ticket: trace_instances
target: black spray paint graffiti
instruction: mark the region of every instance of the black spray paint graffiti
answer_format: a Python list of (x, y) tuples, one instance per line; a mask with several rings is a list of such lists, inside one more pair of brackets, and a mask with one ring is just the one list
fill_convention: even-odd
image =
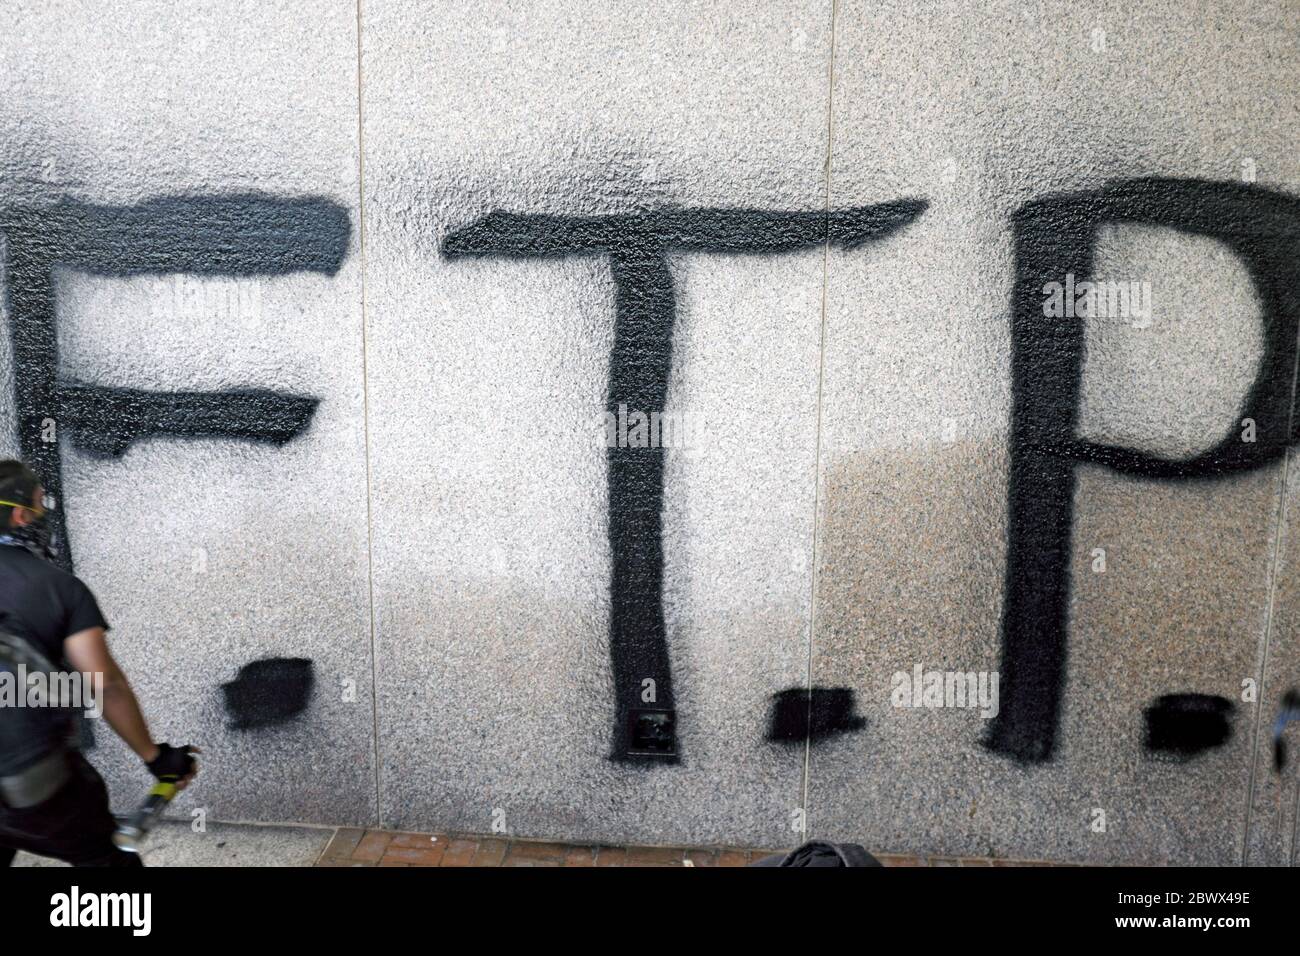
[(318, 403), (316, 399), (263, 390), (232, 390), (220, 392), (161, 393), (130, 389), (64, 385), (59, 387), (59, 415), (68, 423), (72, 444), (82, 450), (118, 458), (135, 442), (155, 436), (238, 439), (284, 444), (303, 433), (310, 423)]
[(1204, 751), (1221, 746), (1228, 741), (1232, 733), (1229, 718), (1235, 709), (1233, 703), (1223, 697), (1200, 694), (1174, 694), (1161, 696), (1144, 711), (1146, 726), (1144, 745), (1148, 751), (1164, 755), (1174, 759), (1186, 760)]
[[(77, 384), (60, 378), (54, 268), (63, 266), (89, 275), (119, 277), (172, 274), (232, 277), (277, 276), (305, 270), (335, 275), (347, 251), (351, 230), (347, 209), (324, 199), (286, 199), (250, 194), (221, 197), (172, 197), (130, 206), (105, 206), (66, 201), (49, 207), (0, 210), (0, 231), (5, 241), (6, 300), (15, 365), (15, 394), (20, 452), (61, 506), (51, 513), (58, 563), (71, 571), (73, 554), (67, 531), (60, 438), (66, 432), (77, 448), (118, 457), (134, 442), (157, 436), (228, 438), (284, 444), (307, 429), (318, 403), (315, 398), (251, 389), (216, 392), (164, 392)], [(257, 662), (272, 668), (226, 686), (226, 695), (237, 726), (258, 723), (241, 702), (260, 699), (257, 690), (272, 678), (289, 699), (306, 701), (311, 681), (302, 679), (303, 660)]]
[[(152, 436), (233, 437), (282, 443), (300, 433), (310, 421), (317, 400), (269, 392), (171, 393), (74, 384), (60, 379), (54, 268), (58, 265), (96, 276), (122, 277), (179, 273), (229, 277), (281, 275), (304, 270), (335, 274), (346, 252), (350, 235), (349, 213), (339, 205), (322, 199), (279, 199), (256, 194), (224, 197), (173, 197), (131, 206), (106, 206), (64, 202), (49, 207), (0, 210), (0, 229), (5, 239), (6, 299), (16, 371), (15, 394), (21, 455), (42, 477), (48, 492), (63, 505), (60, 433), (67, 430), (78, 448), (119, 456), (131, 442)], [(55, 511), (53, 534), (61, 565), (70, 569), (74, 561), (63, 506)]]
[(770, 726), (767, 738), (768, 742), (801, 744), (810, 741), (815, 742), (836, 734), (859, 730), (866, 726), (866, 720), (855, 714), (855, 698), (853, 690), (845, 688), (801, 687), (782, 691), (774, 695)]
[[(1262, 467), (1295, 442), (1291, 395), (1300, 305), (1300, 200), (1251, 185), (1143, 178), (1031, 202), (1015, 213), (1016, 283), (1012, 304), (1012, 408), (1008, 555), (1002, 628), (1002, 703), (985, 744), (1023, 763), (1047, 760), (1054, 751), (1066, 662), (1073, 497), (1077, 464), (1094, 462), (1125, 474), (1184, 480), (1207, 479)], [(284, 443), (304, 431), (314, 414), (316, 399), (253, 389), (174, 393), (85, 385), (59, 379), (54, 267), (107, 276), (183, 273), (217, 276), (281, 275), (306, 269), (333, 275), (346, 252), (350, 231), (346, 210), (326, 201), (248, 196), (171, 198), (124, 208), (71, 203), (1, 212), (21, 452), (41, 474), (51, 494), (62, 500), (61, 433), (87, 452), (121, 456), (133, 442), (156, 436), (213, 437)], [(1245, 263), (1260, 299), (1266, 348), (1240, 416), (1254, 421), (1256, 441), (1240, 442), (1234, 423), (1218, 446), (1190, 460), (1175, 461), (1077, 439), (1084, 324), (1045, 319), (1042, 287), (1067, 275), (1089, 278), (1098, 226), (1125, 222), (1158, 225), (1219, 239)], [(850, 249), (897, 232), (925, 211), (924, 199), (826, 213), (743, 210), (683, 210), (589, 218), (492, 214), (444, 239), (445, 256), (561, 257), (578, 254), (607, 254), (617, 288), (607, 408), (665, 409), (676, 306), (667, 255), (685, 252), (774, 254), (831, 242)], [(677, 758), (675, 713), (662, 603), (663, 449), (618, 447), (608, 451), (609, 535), (613, 560), (610, 650), (615, 678), (614, 758)], [(811, 688), (776, 695), (770, 739), (811, 738), (862, 726), (844, 689)], [(1200, 695), (1171, 695), (1148, 709), (1148, 747), (1194, 753), (1231, 728), (1215, 703), (1210, 734)], [(301, 660), (261, 661), (225, 688), (236, 726), (256, 726), (263, 718), (235, 704), (274, 682), (305, 702), (311, 684), (301, 679)], [(54, 529), (65, 567), (73, 565), (62, 509)], [(1194, 747), (1160, 746), (1190, 734), (1200, 742)]]
[[(614, 343), (610, 360), (607, 409), (616, 415), (620, 404), (633, 409), (665, 411), (673, 348), (675, 300), (668, 254), (690, 252), (776, 254), (831, 243), (849, 250), (894, 233), (918, 217), (928, 205), (924, 200), (907, 199), (878, 205), (826, 212), (783, 212), (735, 209), (692, 209), (588, 218), (496, 212), (445, 237), (441, 248), (445, 256), (560, 257), (581, 254), (607, 254), (616, 286)], [(674, 701), (662, 603), (663, 552), (662, 547), (663, 449), (615, 447), (608, 450), (608, 532), (612, 555), (610, 647), (615, 687), (614, 759), (677, 759)]]
[[(1049, 760), (1055, 748), (1066, 662), (1075, 471), (1079, 463), (1100, 464), (1123, 474), (1183, 480), (1204, 480), (1255, 469), (1278, 459), (1295, 440), (1292, 404), (1300, 305), (1300, 199), (1247, 184), (1150, 178), (1116, 182), (1100, 190), (1048, 197), (1026, 204), (1014, 215), (1016, 279), (1012, 303), (1012, 397), (1008, 507), (1008, 545), (1002, 626), (1001, 707), (985, 742), (990, 749), (1026, 763)], [(1248, 271), (1259, 299), (1265, 350), (1237, 421), (1225, 424), (1225, 437), (1211, 449), (1189, 460), (1170, 460), (1076, 438), (1084, 344), (1084, 323), (1045, 319), (1042, 287), (1071, 273), (1080, 281), (1091, 276), (1097, 228), (1110, 223), (1157, 225), (1219, 240), (1238, 256)], [(1240, 420), (1254, 420), (1256, 441), (1241, 441)]]
[(268, 726), (285, 722), (303, 711), (307, 706), (314, 683), (313, 662), (305, 658), (270, 658), (250, 662), (241, 668), (235, 680), (221, 685), (227, 711), (232, 718), (231, 729), (242, 730)]

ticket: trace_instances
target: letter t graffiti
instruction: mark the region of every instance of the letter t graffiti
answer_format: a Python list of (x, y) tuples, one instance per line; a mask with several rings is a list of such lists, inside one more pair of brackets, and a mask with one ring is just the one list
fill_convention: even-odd
[[(664, 412), (672, 363), (676, 302), (667, 255), (677, 252), (776, 254), (831, 243), (850, 249), (890, 235), (916, 219), (928, 205), (923, 200), (907, 199), (878, 205), (826, 212), (789, 212), (735, 209), (691, 209), (589, 218), (495, 212), (445, 237), (441, 249), (446, 257), (558, 258), (578, 254), (607, 255), (617, 292), (606, 408), (615, 416), (621, 408)], [(607, 449), (609, 534), (612, 556), (610, 650), (614, 679), (615, 720), (612, 755), (615, 760), (677, 759), (674, 699), (662, 601), (663, 557), (662, 528), (664, 448), (619, 444)], [(644, 708), (640, 695), (645, 680), (653, 680), (657, 697), (653, 709)]]

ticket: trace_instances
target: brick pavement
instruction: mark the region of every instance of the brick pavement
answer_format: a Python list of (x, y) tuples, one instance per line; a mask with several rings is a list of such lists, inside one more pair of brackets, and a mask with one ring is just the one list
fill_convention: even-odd
[[(397, 832), (372, 829), (343, 828), (337, 829), (315, 866), (444, 867), (612, 867), (745, 866), (756, 859), (780, 851), (773, 849), (622, 846), (571, 844), (468, 835)], [(962, 867), (1070, 865), (1043, 861), (1034, 861), (906, 855), (874, 853), (884, 866), (955, 866)]]

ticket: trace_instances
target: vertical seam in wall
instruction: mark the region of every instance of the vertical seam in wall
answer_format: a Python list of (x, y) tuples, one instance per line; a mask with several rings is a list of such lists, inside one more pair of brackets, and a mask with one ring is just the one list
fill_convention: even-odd
[[(1270, 560), (1265, 622), (1261, 649), (1257, 652), (1257, 696), (1251, 735), (1252, 746), (1240, 860), (1240, 865), (1246, 866), (1249, 853), (1250, 830), (1261, 743), (1259, 736), (1263, 712), (1267, 704), (1265, 697), (1268, 652), (1272, 637), (1272, 621), (1276, 595), (1278, 562), (1280, 561), (1286, 516), (1286, 500), (1290, 454), (1289, 450), (1283, 457), (1280, 480), (1279, 499), (1275, 512), (1275, 528), (1272, 554)], [(1294, 372), (1292, 402), (1294, 403)]]
[(824, 380), (830, 238), (829, 233), (833, 144), (833, 90), (835, 78), (835, 59), (838, 0), (831, 0), (830, 50), (828, 70), (827, 121), (827, 142), (824, 175), (825, 184), (824, 205), (826, 232), (823, 254), (823, 278), (818, 349), (818, 366), (814, 466), (813, 527), (810, 584), (810, 607), (806, 674), (807, 706), (805, 725), (805, 750), (801, 786), (801, 805), (804, 815), (804, 839), (808, 837), (811, 737), (813, 657), (816, 617), (819, 558), (818, 551), (821, 466), (822, 389)]
[[(1249, 851), (1250, 829), (1261, 745), (1259, 734), (1267, 702), (1265, 698), (1268, 653), (1272, 638), (1272, 626), (1276, 596), (1279, 564), (1281, 560), (1287, 510), (1287, 492), (1291, 453), (1288, 447), (1283, 456), (1280, 480), (1279, 499), (1276, 511), (1273, 550), (1269, 569), (1268, 596), (1262, 646), (1257, 658), (1258, 689), (1251, 741), (1252, 750), (1246, 797), (1246, 807), (1240, 857), (1241, 865), (1247, 865)], [(1287, 438), (1294, 434), (1297, 379), (1300, 374), (1300, 333), (1298, 335), (1296, 359), (1293, 365), (1293, 378), (1287, 417)], [(1295, 861), (1295, 832), (1293, 828), (1289, 859)], [(1278, 785), (1284, 789), (1285, 778), (1281, 778)], [(1300, 794), (1296, 805), (1300, 809)]]
[(371, 455), (368, 395), (368, 339), (366, 297), (366, 278), (367, 268), (365, 215), (363, 90), (362, 59), (362, 0), (356, 0), (356, 45), (357, 102), (359, 243), (361, 266), (361, 310), (363, 409), (363, 431), (366, 483), (367, 590), (372, 687), (372, 740), (374, 759), (375, 793), (375, 818), (377, 825), (383, 826), (377, 692), (377, 668), (373, 565), (373, 549)]

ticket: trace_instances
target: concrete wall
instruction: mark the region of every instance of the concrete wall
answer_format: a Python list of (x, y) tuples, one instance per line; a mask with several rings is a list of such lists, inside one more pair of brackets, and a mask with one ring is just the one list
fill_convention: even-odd
[[(1270, 733), (1283, 691), (1300, 681), (1292, 419), (1300, 258), (1300, 8), (1294, 4), (880, 3), (855, 0), (637, 3), (325, 1), (302, 3), (12, 3), (0, 44), (0, 196), (6, 293), (0, 383), (10, 422), (0, 449), (35, 460), (62, 503), (71, 563), (99, 594), (119, 654), (161, 736), (205, 748), (203, 775), (179, 806), (215, 819), (365, 824), (587, 840), (787, 846), (806, 833), (891, 850), (1109, 861), (1295, 863), (1298, 779), (1295, 762), (1275, 772)], [(1043, 286), (1067, 275), (1140, 283), (1149, 314), (1045, 316)], [(686, 449), (605, 448), (602, 416), (619, 405), (680, 414), (697, 431)], [(917, 706), (900, 682), (917, 668), (998, 676), (999, 709)], [(124, 747), (100, 726), (93, 755), (123, 806), (145, 785)]]

